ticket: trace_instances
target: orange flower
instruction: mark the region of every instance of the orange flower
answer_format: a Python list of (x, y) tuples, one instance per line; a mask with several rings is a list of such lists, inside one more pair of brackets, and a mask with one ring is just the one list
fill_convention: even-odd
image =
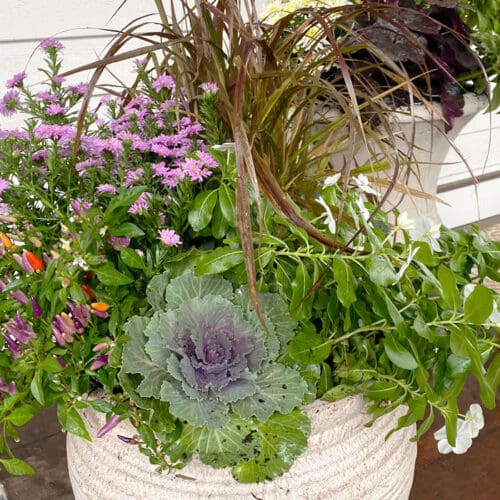
[(44, 269), (44, 265), (42, 260), (35, 254), (29, 251), (24, 251), (24, 255), (26, 258), (28, 262), (35, 271), (41, 271)]
[(11, 248), (14, 246), (12, 241), (11, 240), (5, 233), (1, 232), (0, 233), (0, 240), (2, 244), (3, 244), (5, 248)]
[(103, 302), (95, 302), (91, 304), (92, 309), (93, 309), (100, 312), (107, 312), (109, 308), (109, 305)]

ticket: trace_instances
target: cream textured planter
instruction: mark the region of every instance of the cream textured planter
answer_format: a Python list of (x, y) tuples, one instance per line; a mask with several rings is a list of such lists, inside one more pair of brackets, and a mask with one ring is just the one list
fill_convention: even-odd
[[(402, 177), (396, 181), (413, 189), (436, 197), (441, 168), (454, 141), (467, 123), (481, 110), (486, 108), (488, 102), (486, 97), (467, 92), (464, 96), (464, 112), (463, 116), (456, 118), (452, 130), (444, 134), (444, 121), (440, 119), (441, 109), (439, 103), (434, 104), (435, 112), (431, 112), (421, 104), (417, 104), (414, 109), (414, 121), (408, 110), (400, 110), (394, 113), (393, 124), (393, 132), (395, 136), (404, 137), (399, 143), (399, 147), (403, 153), (407, 154), (409, 148), (408, 143), (414, 137), (411, 161), (412, 171), (407, 179)], [(407, 211), (412, 218), (418, 215), (425, 215), (436, 222), (440, 222), (437, 205), (435, 200), (403, 194), (394, 190), (390, 195), (384, 208), (389, 211), (396, 206), (400, 212)], [(332, 164), (340, 168), (347, 163), (347, 152), (340, 152), (332, 157)], [(363, 164), (368, 160), (367, 148), (363, 147), (355, 153), (356, 164)], [(378, 174), (382, 179), (391, 180), (393, 176), (393, 171), (389, 170)], [(330, 110), (324, 115), (325, 119), (335, 119), (337, 112)]]
[[(103, 438), (94, 438), (93, 444), (69, 434), (67, 438), (67, 448), (69, 473), (76, 500), (112, 500), (135, 499), (145, 500), (220, 499), (303, 499), (368, 500), (407, 499), (411, 488), (417, 449), (416, 444), (408, 441), (415, 433), (415, 426), (398, 431), (385, 441), (386, 433), (394, 427), (398, 417), (405, 413), (405, 408), (401, 407), (380, 419), (369, 429), (363, 425), (370, 419), (365, 413), (366, 406), (361, 397), (354, 396), (335, 403), (318, 401), (306, 408), (313, 424), (307, 451), (297, 459), (289, 472), (274, 481), (257, 484), (240, 484), (233, 479), (228, 469), (216, 470), (193, 461), (181, 473), (197, 480), (172, 479), (168, 476), (156, 473), (146, 457), (139, 453), (135, 446), (125, 444), (117, 438), (117, 434), (132, 436), (135, 430), (126, 422), (121, 423)], [(104, 415), (85, 409), (83, 416), (89, 431), (93, 438), (104, 423)]]

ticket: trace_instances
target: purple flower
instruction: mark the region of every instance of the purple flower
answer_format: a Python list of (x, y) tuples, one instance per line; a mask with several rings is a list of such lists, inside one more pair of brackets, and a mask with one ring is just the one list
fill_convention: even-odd
[(11, 79), (7, 80), (6, 85), (7, 89), (11, 89), (15, 87), (22, 86), (24, 80), (27, 76), (26, 72), (22, 72), (15, 74)]
[(22, 130), (16, 129), (12, 129), (10, 130), (0, 130), (0, 140), (5, 139), (11, 137), (23, 140), (28, 140), (29, 136), (28, 132)]
[(37, 96), (39, 99), (48, 101), (53, 102), (57, 102), (59, 99), (59, 97), (55, 94), (49, 92), (41, 91), (42, 92), (38, 92)]
[(90, 316), (88, 306), (81, 304), (77, 302), (73, 303), (68, 300), (67, 306), (70, 311), (72, 317), (74, 321), (78, 333), (82, 333), (84, 328), (87, 326), (90, 320)]
[(56, 39), (52, 38), (47, 38), (49, 39), (44, 39), (40, 44), (40, 48), (46, 52), (48, 52), (52, 49), (56, 51), (60, 51), (64, 49), (64, 47), (62, 43)]
[(96, 437), (100, 438), (102, 437), (114, 428), (116, 427), (119, 422), (121, 416), (114, 414), (98, 432)]
[(0, 114), (7, 116), (11, 116), (16, 113), (16, 107), (19, 103), (20, 99), (19, 98), (19, 92), (16, 90), (8, 90), (0, 102)]
[(0, 391), (7, 393), (12, 396), (13, 395), (17, 393), (17, 390), (16, 385), (14, 381), (12, 381), (8, 384), (7, 385), (5, 381), (1, 376), (0, 378)]
[(73, 337), (77, 330), (75, 323), (71, 317), (67, 313), (63, 312), (54, 317), (52, 323), (52, 331), (54, 335), (56, 342), (60, 345), (64, 345), (73, 341)]
[(98, 186), (97, 185), (96, 192), (99, 194), (104, 193), (108, 193), (115, 194), (118, 192), (117, 191), (116, 187), (110, 184), (102, 184)]
[(125, 174), (125, 178), (123, 184), (125, 187), (129, 187), (133, 185), (135, 181), (141, 179), (144, 174), (144, 169), (142, 168), (136, 168), (138, 169), (127, 171)]
[(175, 87), (175, 82), (173, 78), (169, 75), (163, 74), (165, 75), (161, 75), (152, 83), (152, 87), (158, 92), (160, 92), (163, 88), (172, 89)]
[(33, 296), (31, 299), (32, 310), (35, 317), (40, 318), (42, 317), (42, 311), (37, 301)]
[(8, 180), (1, 178), (0, 179), (0, 198), (3, 192), (4, 191), (9, 188), (11, 184), (10, 183)]
[(179, 236), (174, 230), (170, 229), (164, 229), (159, 231), (159, 240), (164, 244), (168, 246), (178, 246), (183, 243), (182, 242)]
[(57, 84), (61, 84), (66, 81), (66, 78), (61, 76), (54, 76), (52, 79), (53, 82)]
[(90, 367), (90, 370), (96, 370), (105, 366), (108, 364), (109, 355), (107, 354), (102, 354), (104, 355), (99, 355), (95, 357)]
[(148, 62), (148, 58), (145, 58), (141, 59), (136, 59), (133, 61), (134, 65), (138, 68), (141, 66), (146, 66), (146, 65)]
[(81, 199), (77, 199), (72, 201), (71, 201), (70, 205), (73, 211), (77, 217), (83, 217), (88, 210), (92, 207), (92, 203), (86, 202)]
[(216, 83), (212, 82), (205, 82), (200, 85), (200, 87), (204, 92), (211, 93), (216, 93), (219, 89)]
[(18, 343), (11, 339), (9, 336), (4, 333), (2, 333), (2, 335), (8, 348), (10, 351), (13, 358), (14, 359), (16, 359), (20, 357), (21, 353), (21, 349)]
[(10, 295), (19, 303), (24, 306), (28, 305), (28, 299), (22, 290), (15, 290), (11, 292), (10, 291)]
[(34, 129), (34, 137), (42, 139), (49, 139), (70, 141), (74, 139), (75, 135), (75, 131), (71, 125), (52, 125), (42, 124)]
[(16, 317), (12, 319), (9, 323), (5, 324), (5, 330), (10, 334), (11, 338), (13, 338), (18, 342), (27, 345), (31, 338), (35, 337), (36, 335), (32, 328), (27, 324), (21, 316), (19, 312), (16, 312)]
[(85, 82), (82, 82), (76, 85), (69, 86), (69, 90), (73, 95), (77, 95), (81, 96), (85, 95), (86, 92), (88, 88), (89, 84)]
[(60, 114), (64, 114), (67, 110), (62, 106), (56, 103), (51, 104), (45, 108), (45, 111), (48, 115), (53, 116)]
[(110, 236), (108, 240), (108, 241), (112, 246), (114, 250), (119, 251), (120, 251), (122, 247), (126, 248), (130, 245), (131, 239), (132, 238), (126, 237)]
[(137, 215), (142, 215), (148, 210), (149, 206), (149, 202), (151, 198), (152, 194), (144, 191), (139, 197), (131, 206), (128, 211), (129, 213)]

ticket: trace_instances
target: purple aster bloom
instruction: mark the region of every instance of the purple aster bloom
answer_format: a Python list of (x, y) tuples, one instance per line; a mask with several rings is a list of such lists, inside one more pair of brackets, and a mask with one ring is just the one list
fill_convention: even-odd
[(7, 216), (9, 215), (9, 208), (8, 204), (4, 203), (0, 203), (0, 215)]
[(205, 178), (210, 176), (212, 173), (211, 171), (204, 168), (204, 164), (201, 160), (197, 160), (193, 158), (188, 158), (182, 163), (182, 167), (185, 173), (194, 181), (201, 181)]
[(34, 162), (46, 159), (48, 154), (46, 150), (41, 150), (32, 154), (32, 161), (34, 161)]
[(52, 38), (47, 38), (49, 39), (44, 39), (40, 44), (40, 48), (46, 52), (49, 52), (50, 49), (55, 49), (55, 51), (60, 51), (64, 49), (64, 47), (62, 43), (56, 39)]
[(108, 243), (110, 243), (113, 249), (117, 251), (120, 251), (122, 247), (126, 248), (130, 245), (131, 239), (132, 238), (126, 237), (109, 236)]
[(81, 199), (77, 199), (72, 201), (71, 201), (70, 205), (73, 211), (77, 217), (83, 217), (88, 210), (92, 207), (92, 203), (86, 202)]
[(5, 381), (1, 376), (0, 378), (0, 391), (7, 393), (12, 396), (13, 395), (17, 393), (17, 390), (16, 385), (14, 381), (12, 381), (8, 384), (7, 385)]
[(108, 364), (109, 355), (107, 354), (102, 354), (104, 355), (99, 355), (95, 357), (90, 367), (90, 370), (96, 370), (105, 366)]
[(135, 170), (131, 170), (126, 172), (125, 174), (125, 178), (123, 184), (125, 187), (129, 187), (133, 185), (135, 181), (141, 179), (144, 174), (144, 169), (142, 168), (138, 168)]
[(70, 86), (69, 90), (73, 95), (77, 95), (81, 96), (85, 95), (86, 92), (88, 88), (89, 84), (85, 82), (80, 82), (79, 84)]
[(45, 108), (45, 111), (48, 115), (53, 116), (60, 114), (66, 113), (66, 109), (62, 106), (56, 103), (51, 104)]
[(200, 85), (201, 89), (205, 92), (210, 93), (216, 93), (219, 89), (216, 83), (212, 82), (205, 82)]
[(114, 428), (116, 427), (119, 422), (121, 416), (114, 414), (98, 432), (96, 437), (100, 438), (102, 437)]
[(70, 141), (74, 139), (75, 135), (75, 131), (71, 125), (52, 125), (42, 124), (34, 129), (34, 137), (42, 139), (49, 139)]
[(4, 191), (9, 188), (11, 184), (10, 183), (9, 181), (2, 178), (0, 178), (0, 198), (3, 192)]
[(42, 91), (37, 93), (37, 97), (42, 100), (53, 102), (57, 102), (59, 99), (59, 97), (55, 94), (48, 92)]
[(116, 156), (123, 152), (123, 146), (120, 140), (112, 137), (102, 141), (102, 147), (103, 151), (109, 151), (113, 153)]
[(27, 131), (17, 129), (13, 129), (9, 130), (5, 129), (6, 130), (0, 130), (0, 140), (2, 140), (11, 137), (23, 140), (27, 140), (29, 139), (29, 135)]
[(135, 59), (133, 62), (133, 63), (137, 68), (141, 66), (146, 66), (146, 65), (148, 62), (148, 58), (145, 58), (141, 59)]
[(7, 89), (11, 89), (15, 87), (22, 86), (24, 80), (27, 76), (26, 72), (23, 71), (14, 75), (11, 79), (7, 80), (6, 85)]
[(182, 242), (179, 236), (174, 230), (170, 229), (159, 230), (159, 240), (164, 244), (168, 246), (178, 246), (183, 243)]
[(7, 91), (0, 102), (0, 114), (7, 116), (11, 116), (16, 113), (16, 107), (19, 103), (20, 99), (19, 98), (19, 92), (14, 89)]
[(75, 168), (78, 172), (82, 172), (88, 168), (96, 166), (100, 166), (98, 161), (97, 159), (89, 158), (89, 159), (79, 162), (75, 164)]
[(175, 82), (173, 78), (169, 75), (163, 74), (165, 75), (161, 75), (152, 83), (152, 87), (158, 92), (160, 92), (163, 88), (172, 89), (175, 87)]
[(149, 201), (151, 198), (152, 194), (144, 191), (139, 197), (131, 206), (128, 211), (129, 213), (138, 215), (142, 215), (148, 210), (149, 206)]
[(117, 191), (116, 187), (110, 184), (102, 184), (98, 186), (97, 185), (96, 192), (99, 194), (104, 193), (108, 193), (115, 194), (118, 192)]
[(66, 78), (61, 76), (54, 76), (52, 79), (53, 82), (57, 84), (61, 84), (65, 82), (66, 80)]

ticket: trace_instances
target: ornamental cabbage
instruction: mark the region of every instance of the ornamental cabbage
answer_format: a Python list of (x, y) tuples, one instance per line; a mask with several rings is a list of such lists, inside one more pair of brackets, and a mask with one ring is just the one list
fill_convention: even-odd
[[(167, 403), (169, 412), (183, 423), (183, 433), (171, 452), (184, 458), (197, 451), (202, 461), (216, 467), (240, 464), (238, 469), (244, 481), (247, 476), (245, 469), (252, 461), (269, 462), (270, 457), (258, 447), (259, 435), (265, 441), (265, 429), (283, 428), (282, 420), (290, 417), (292, 426), (299, 429), (299, 436), (290, 444), (291, 450), (282, 450), (285, 458), (275, 471), (262, 473), (262, 478), (280, 474), (289, 468), (294, 458), (306, 448), (309, 423), (304, 413), (296, 408), (303, 402), (308, 387), (306, 382), (295, 368), (279, 361), (293, 335), (296, 324), (290, 317), (286, 303), (278, 294), (260, 293), (259, 298), (265, 326), (253, 310), (247, 289), (242, 287), (234, 291), (231, 283), (219, 275), (197, 276), (189, 270), (170, 281), (168, 273), (153, 278), (148, 288), (148, 299), (152, 309), (150, 316), (133, 316), (124, 327), (129, 339), (123, 349), (123, 361), (120, 376), (123, 382), (129, 377), (141, 377), (130, 395), (139, 406), (148, 407), (149, 398)], [(211, 444), (229, 442), (224, 448), (211, 449)], [(203, 451), (198, 448), (199, 437), (203, 435)]]

